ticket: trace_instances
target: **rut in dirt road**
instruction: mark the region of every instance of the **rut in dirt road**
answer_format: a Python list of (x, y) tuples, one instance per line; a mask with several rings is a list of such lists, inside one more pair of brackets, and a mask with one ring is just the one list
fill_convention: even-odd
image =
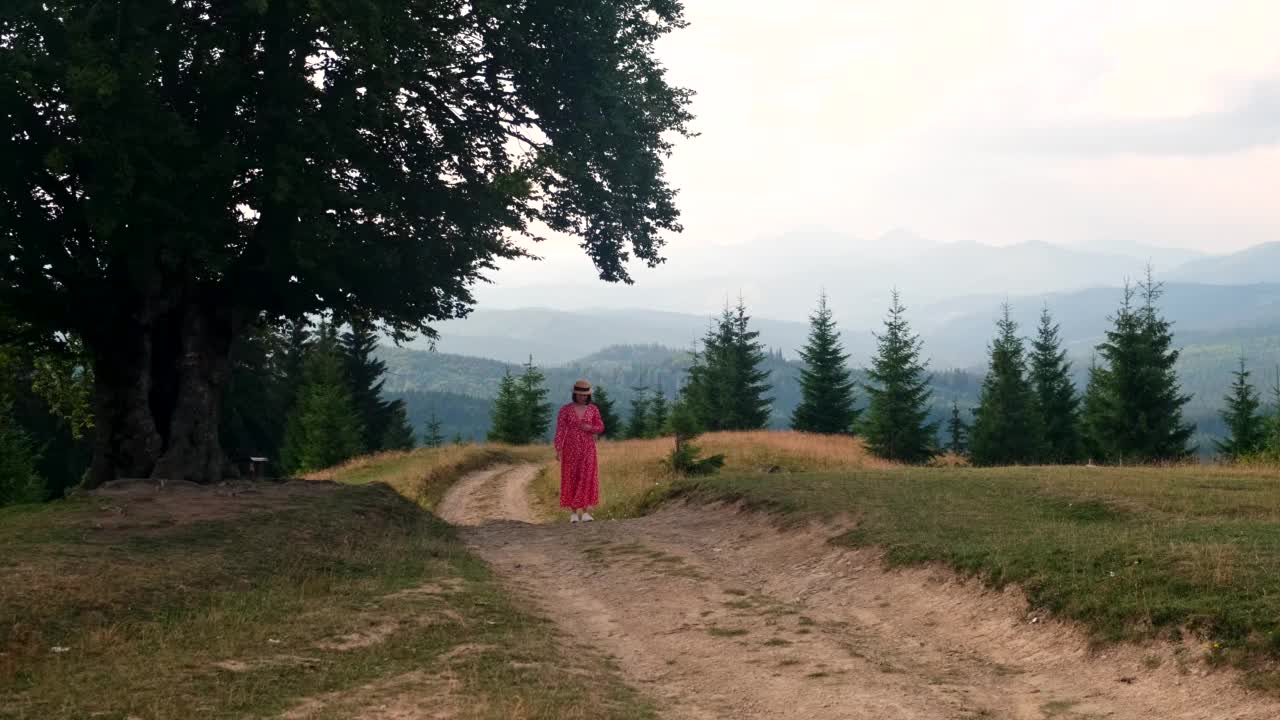
[(1280, 717), (1280, 703), (1244, 692), (1228, 675), (1198, 676), (1194, 658), (1181, 658), (1167, 648), (1125, 648), (1091, 654), (1083, 637), (1073, 629), (1049, 622), (1029, 622), (1025, 603), (1016, 593), (986, 593), (937, 570), (885, 572), (873, 553), (832, 548), (821, 530), (779, 532), (761, 517), (728, 509), (673, 508), (643, 519), (582, 525), (535, 525), (527, 492), (537, 468), (519, 465), (477, 473), (458, 483), (438, 509), (443, 518), (463, 526), (464, 540), (518, 590), (525, 592), (576, 641), (616, 656), (628, 680), (656, 698), (668, 718), (864, 719), (868, 720), (965, 718), (1265, 719)]

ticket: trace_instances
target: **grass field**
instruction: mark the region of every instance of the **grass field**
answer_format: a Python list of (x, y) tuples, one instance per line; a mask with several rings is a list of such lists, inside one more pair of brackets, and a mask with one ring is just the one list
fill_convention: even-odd
[[(961, 467), (899, 468), (867, 457), (856, 440), (769, 433), (707, 436), (703, 443), (709, 452), (726, 452), (729, 462), (720, 476), (682, 481), (665, 474), (659, 462), (671, 441), (601, 445), (604, 515), (639, 514), (673, 497), (742, 503), (789, 521), (838, 517), (856, 527), (837, 542), (879, 548), (890, 566), (940, 563), (997, 587), (1016, 582), (1034, 605), (1083, 624), (1101, 642), (1164, 638), (1197, 643), (1198, 653), (1212, 665), (1232, 665), (1247, 672), (1250, 684), (1280, 693), (1280, 470), (1267, 467), (1088, 468), (1084, 467), (979, 469)], [(554, 488), (554, 473), (546, 473), (540, 490), (545, 500)]]
[[(619, 681), (609, 660), (571, 642), (504, 594), (485, 566), (461, 548), (450, 528), (406, 498), (379, 484), (296, 483), (206, 488), (171, 487), (158, 494), (152, 485), (46, 505), (0, 509), (0, 718), (43, 720), (54, 718), (332, 718), (361, 716), (362, 709), (380, 707), (385, 717), (415, 717), (426, 708), (459, 718), (650, 718), (653, 709)], [(471, 467), (482, 461), (479, 448), (372, 460), (344, 469), (356, 481), (398, 477), (403, 488), (432, 498), (450, 479), (443, 468)], [(436, 483), (419, 487), (414, 478)]]
[[(852, 438), (764, 431), (745, 433), (712, 433), (699, 438), (696, 443), (706, 456), (723, 453), (726, 458), (724, 473), (735, 475), (771, 474), (877, 468), (888, 469), (894, 466), (868, 454), (860, 442)], [(599, 454), (602, 489), (602, 505), (595, 516), (603, 519), (629, 517), (640, 513), (652, 503), (666, 497), (678, 479), (661, 465), (661, 461), (672, 448), (672, 439), (600, 442)], [(552, 514), (558, 511), (558, 465), (548, 460), (533, 490), (544, 513)]]

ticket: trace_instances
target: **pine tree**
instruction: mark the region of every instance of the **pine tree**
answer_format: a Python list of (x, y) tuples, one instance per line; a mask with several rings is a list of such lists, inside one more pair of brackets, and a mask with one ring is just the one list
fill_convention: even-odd
[(546, 438), (552, 417), (553, 407), (547, 400), (548, 392), (545, 382), (545, 377), (535, 365), (531, 356), (525, 365), (525, 369), (517, 382), (517, 395), (524, 429), (519, 444), (530, 444)]
[(947, 425), (948, 441), (946, 447), (948, 452), (957, 456), (964, 456), (968, 454), (969, 446), (969, 426), (962, 417), (958, 400), (953, 402), (952, 413)]
[(1072, 378), (1072, 366), (1062, 345), (1060, 330), (1046, 305), (1042, 312), (1038, 336), (1033, 342), (1029, 361), (1032, 384), (1036, 393), (1044, 435), (1044, 461), (1051, 464), (1073, 464), (1080, 461), (1083, 448), (1081, 433), (1081, 401)]
[(650, 421), (648, 389), (644, 387), (633, 388), (633, 397), (631, 403), (631, 411), (626, 430), (626, 439), (642, 439), (648, 436), (651, 425)]
[(460, 431), (455, 433), (453, 440), (453, 444), (460, 446), (466, 444), (466, 441), (461, 432)]
[(614, 401), (609, 396), (605, 388), (597, 386), (593, 390), (593, 402), (597, 407), (605, 429), (602, 437), (611, 439), (620, 437), (624, 435), (624, 429), (614, 407)]
[(384, 449), (383, 439), (402, 439), (403, 428), (397, 428), (389, 434), (389, 428), (393, 420), (394, 410), (391, 403), (383, 399), (382, 394), (386, 364), (374, 356), (379, 342), (372, 324), (362, 319), (352, 319), (349, 324), (349, 330), (341, 336), (346, 377), (364, 429), (364, 450), (369, 451)]
[(648, 429), (647, 436), (653, 438), (660, 437), (667, 433), (670, 409), (664, 390), (658, 388), (649, 400), (647, 411), (647, 421)]
[(726, 307), (717, 321), (713, 321), (702, 343), (701, 350), (695, 353), (681, 397), (703, 428), (712, 431), (737, 431), (762, 429), (767, 426), (771, 410), (772, 398), (765, 396), (770, 388), (768, 381), (769, 372), (762, 367), (769, 358), (758, 338), (759, 333), (750, 329), (750, 319), (741, 300), (735, 308)]
[(771, 414), (772, 398), (766, 395), (770, 391), (769, 372), (764, 366), (768, 358), (763, 343), (759, 342), (759, 332), (750, 329), (750, 321), (744, 301), (740, 299), (732, 317), (731, 347), (730, 362), (731, 392), (730, 396), (732, 412), (728, 429), (737, 431), (758, 430), (767, 427)]
[(1225, 398), (1225, 409), (1220, 413), (1230, 433), (1227, 439), (1215, 442), (1218, 452), (1228, 460), (1238, 460), (1254, 456), (1263, 450), (1267, 441), (1267, 420), (1261, 413), (1262, 403), (1260, 395), (1250, 381), (1251, 374), (1247, 367), (1247, 359), (1241, 356), (1239, 369), (1232, 374), (1235, 378), (1231, 391)]
[(379, 446), (381, 450), (412, 450), (416, 445), (416, 438), (408, 419), (407, 410), (403, 400), (398, 399), (390, 402), (389, 407), (390, 416)]
[[(1112, 319), (1113, 326), (1098, 349), (1105, 362), (1105, 371), (1097, 374), (1096, 379), (1107, 386), (1098, 388), (1098, 395), (1107, 399), (1104, 413), (1090, 418), (1093, 445), (1103, 450), (1107, 459), (1127, 463), (1178, 460), (1188, 457), (1194, 451), (1188, 445), (1196, 427), (1183, 421), (1183, 409), (1192, 399), (1182, 394), (1176, 373), (1176, 363), (1181, 353), (1174, 348), (1170, 323), (1160, 315), (1157, 305), (1164, 289), (1149, 274), (1137, 288), (1126, 284), (1120, 308)], [(1140, 293), (1142, 305), (1134, 305)]]
[[(439, 448), (443, 446), (445, 439), (442, 433), (442, 425), (434, 411), (432, 412), (430, 418), (426, 424), (423, 440), (424, 447), (431, 448)], [(460, 444), (460, 434), (455, 440), (455, 444)]]
[(308, 353), (298, 398), (287, 426), (282, 454), (282, 467), (292, 475), (332, 467), (363, 452), (363, 429), (343, 371), (343, 362), (332, 327), (323, 324), (320, 335)]
[(724, 431), (728, 415), (727, 394), (729, 388), (727, 375), (728, 361), (726, 354), (729, 327), (723, 316), (720, 323), (713, 322), (701, 342), (701, 349), (695, 348), (691, 353), (691, 363), (687, 372), (685, 384), (681, 391), (680, 399), (704, 431)]
[(877, 352), (867, 373), (870, 382), (865, 387), (869, 401), (862, 427), (862, 433), (871, 451), (882, 458), (909, 463), (924, 463), (935, 455), (936, 424), (928, 422), (931, 394), (926, 363), (921, 361), (922, 344), (918, 336), (912, 335), (899, 294), (895, 289), (883, 333), (876, 334)]
[(977, 466), (1031, 464), (1038, 460), (1043, 446), (1043, 434), (1035, 394), (1028, 377), (1023, 339), (1017, 334), (1018, 326), (1011, 316), (1011, 308), (1006, 304), (1001, 318), (997, 323), (997, 335), (991, 344), (989, 369), (983, 383), (970, 439), (970, 456)]
[(792, 428), (797, 431), (828, 434), (843, 434), (852, 432), (857, 415), (854, 405), (854, 382), (847, 364), (849, 355), (845, 353), (824, 291), (820, 297), (818, 309), (810, 318), (810, 330), (807, 344), (799, 353), (806, 366), (801, 370), (800, 381), (802, 399), (791, 418)]
[(492, 413), (491, 427), (488, 437), (489, 441), (516, 445), (524, 443), (527, 427), (522, 410), (516, 378), (508, 371), (501, 380)]

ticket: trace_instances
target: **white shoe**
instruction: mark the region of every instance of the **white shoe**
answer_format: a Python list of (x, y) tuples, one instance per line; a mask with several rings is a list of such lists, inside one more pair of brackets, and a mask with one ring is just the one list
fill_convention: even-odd
[(584, 512), (581, 516), (581, 522), (593, 522), (593, 517), (588, 513)]
[(575, 524), (579, 522), (579, 516), (576, 512), (570, 515), (570, 524)]

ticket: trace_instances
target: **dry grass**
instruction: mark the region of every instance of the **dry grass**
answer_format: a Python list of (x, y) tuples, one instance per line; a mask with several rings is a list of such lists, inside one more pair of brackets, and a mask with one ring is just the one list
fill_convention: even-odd
[[(696, 440), (705, 455), (723, 454), (727, 458), (723, 473), (736, 475), (781, 474), (893, 468), (894, 464), (871, 456), (859, 439), (845, 436), (829, 436), (789, 432), (760, 431), (743, 433), (710, 433)], [(651, 502), (665, 495), (677, 478), (661, 462), (673, 448), (672, 438), (654, 440), (604, 441), (599, 444), (602, 504), (596, 515), (601, 518), (615, 518), (631, 516), (640, 512)], [(558, 465), (549, 461), (535, 484), (534, 492), (541, 511), (549, 515), (558, 511)]]
[(462, 719), (607, 717), (628, 720), (654, 717), (649, 705), (621, 683), (611, 661), (585, 649), (570, 650), (551, 624), (512, 602), (484, 565), (458, 544), (451, 529), (414, 503), (377, 483), (376, 468), (395, 468), (406, 485), (441, 468), (476, 461), (478, 449), (443, 453), (416, 453), (359, 461), (333, 475), (374, 473), (361, 484), (307, 482), (219, 487), (175, 485), (143, 492), (86, 495), (71, 501), (0, 509), (0, 718), (18, 720), (262, 718), (420, 717), (420, 708)]
[(440, 448), (422, 448), (411, 451), (394, 451), (359, 457), (333, 468), (307, 475), (304, 479), (335, 481), (350, 484), (377, 482), (388, 484), (400, 494), (411, 499), (429, 510), (434, 508), (454, 482), (465, 474), (503, 463), (520, 462), (543, 463), (552, 457), (552, 451), (547, 446), (533, 446), (521, 447), (493, 444), (447, 446)]

